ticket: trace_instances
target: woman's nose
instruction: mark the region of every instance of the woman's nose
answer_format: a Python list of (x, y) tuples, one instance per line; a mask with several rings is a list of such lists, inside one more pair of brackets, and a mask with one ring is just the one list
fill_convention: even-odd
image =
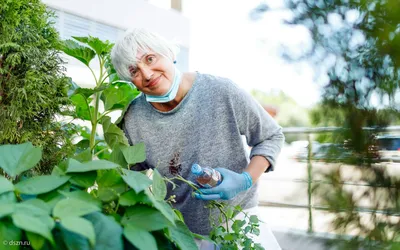
[(146, 80), (150, 80), (152, 77), (154, 73), (149, 67), (145, 66), (141, 68), (141, 72), (143, 76)]

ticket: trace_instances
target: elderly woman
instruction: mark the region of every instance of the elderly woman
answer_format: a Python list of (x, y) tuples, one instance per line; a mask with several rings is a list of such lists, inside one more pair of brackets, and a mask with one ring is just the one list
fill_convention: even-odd
[[(168, 185), (168, 195), (176, 195), (174, 207), (182, 213), (187, 225), (192, 232), (203, 235), (208, 235), (210, 231), (209, 210), (204, 207), (208, 200), (222, 199), (233, 205), (240, 205), (243, 209), (256, 213), (257, 201), (257, 181), (264, 172), (272, 171), (284, 140), (281, 128), (261, 106), (248, 94), (228, 79), (216, 76), (194, 72), (181, 73), (174, 65), (178, 48), (156, 34), (140, 29), (136, 29), (126, 33), (124, 37), (115, 44), (111, 56), (112, 62), (118, 74), (121, 78), (132, 82), (142, 94), (133, 100), (125, 114), (122, 126), (130, 144), (144, 142), (146, 146), (146, 164), (141, 164), (152, 168), (156, 167), (163, 176), (170, 178), (179, 175), (188, 180), (193, 180), (190, 167), (195, 163), (217, 169), (223, 177), (222, 183), (216, 187), (202, 190), (193, 197), (191, 188), (187, 184), (179, 183), (179, 187), (173, 190)], [(272, 250), (280, 248), (270, 230), (261, 228), (261, 238), (266, 249)], [(244, 135), (251, 149), (250, 156), (247, 152), (248, 146), (241, 142)], [(205, 241), (200, 248), (205, 249)]]

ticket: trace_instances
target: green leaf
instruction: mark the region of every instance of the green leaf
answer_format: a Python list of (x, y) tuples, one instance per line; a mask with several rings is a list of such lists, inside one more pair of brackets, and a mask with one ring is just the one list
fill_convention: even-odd
[(180, 221), (184, 222), (184, 218), (182, 214), (179, 210), (175, 209), (173, 209), (174, 212), (176, 216), (176, 220), (180, 220)]
[(192, 233), (193, 237), (197, 239), (204, 240), (208, 241), (213, 242), (209, 236), (205, 236), (203, 235)]
[(59, 166), (54, 167), (51, 175), (66, 175), (66, 170), (68, 166), (68, 160), (66, 160), (68, 159), (64, 160), (57, 165)]
[(122, 177), (125, 182), (126, 183), (138, 193), (144, 190), (150, 186), (152, 182), (145, 174), (138, 172), (125, 169), (121, 169), (124, 174)]
[(120, 194), (126, 191), (127, 186), (121, 176), (116, 170), (112, 169), (111, 170), (107, 170), (99, 171), (97, 180), (98, 188), (98, 198), (105, 202), (108, 202), (114, 200), (118, 198)]
[(35, 217), (28, 214), (18, 213), (14, 213), (13, 215), (12, 213), (12, 218), (14, 225), (24, 230), (38, 234), (49, 240), (50, 242), (54, 244), (53, 236), (52, 236), (51, 232), (52, 228), (47, 221), (52, 220), (49, 216), (45, 217), (46, 216)]
[(121, 145), (118, 145), (114, 147), (110, 156), (110, 158), (109, 160), (119, 165), (124, 168), (126, 168), (128, 167), (128, 163), (127, 163), (123, 154), (120, 148), (121, 148)]
[(69, 176), (43, 175), (45, 176), (35, 176), (20, 182), (15, 185), (15, 189), (19, 192), (25, 194), (40, 194), (44, 193), (49, 192), (57, 188), (67, 182), (70, 178)]
[(8, 192), (6, 192), (2, 194), (0, 194), (0, 204), (16, 203), (17, 202), (16, 197), (14, 192), (10, 191)]
[(29, 242), (33, 249), (38, 250), (42, 248), (43, 247), (46, 240), (45, 238), (38, 234), (30, 232), (26, 232), (27, 237)]
[(228, 219), (233, 218), (233, 215), (234, 211), (233, 207), (229, 206), (226, 210), (225, 212), (228, 218)]
[(152, 202), (148, 199), (147, 195), (143, 192), (137, 193), (133, 190), (129, 190), (121, 195), (119, 199), (119, 204), (123, 206), (132, 206), (138, 203), (141, 203), (148, 204), (152, 205)]
[(94, 107), (89, 106), (90, 100), (91, 102), (90, 98), (88, 99), (86, 99), (83, 95), (79, 94), (75, 94), (70, 97), (70, 99), (75, 106), (75, 111), (76, 117), (81, 119), (91, 121), (92, 112), (92, 108)]
[(60, 168), (62, 167), (56, 166), (55, 166), (52, 171), (51, 175), (62, 176), (66, 175), (65, 174), (65, 171)]
[(108, 88), (105, 86), (100, 86), (102, 87), (88, 88), (82, 88), (80, 87), (75, 90), (74, 95), (82, 95), (86, 100), (94, 94), (103, 91)]
[(4, 145), (0, 146), (0, 167), (10, 176), (14, 178), (23, 172), (32, 168), (39, 162), (42, 157), (42, 149), (34, 146), (29, 142), (17, 145)]
[(97, 91), (95, 89), (87, 88), (82, 88), (80, 87), (75, 90), (74, 95), (81, 95), (86, 99), (87, 99), (93, 95), (95, 93), (100, 91), (101, 90)]
[(180, 249), (190, 250), (194, 249), (192, 250), (198, 249), (198, 248), (193, 237), (191, 232), (190, 231), (184, 223), (180, 221), (176, 221), (176, 227), (169, 227), (170, 235), (171, 239), (178, 245)]
[(242, 227), (246, 222), (243, 220), (235, 220), (233, 224), (232, 225), (232, 230), (237, 233), (240, 232), (240, 231)]
[(107, 116), (102, 119), (102, 123), (103, 127), (105, 141), (106, 141), (110, 148), (113, 148), (118, 145), (122, 144), (128, 146), (129, 146), (127, 138), (125, 136), (124, 132), (118, 127), (115, 124), (111, 123), (111, 118)]
[(128, 164), (134, 164), (145, 161), (146, 157), (146, 150), (145, 145), (142, 141), (142, 143), (139, 143), (132, 146), (126, 147), (121, 147), (122, 152)]
[(61, 242), (65, 244), (65, 246), (63, 250), (92, 250), (93, 248), (90, 244), (88, 239), (80, 234), (70, 231), (64, 227), (60, 224), (59, 223), (58, 228), (61, 234), (60, 239), (57, 243), (58, 245), (60, 240)]
[(6, 192), (13, 191), (14, 191), (14, 186), (9, 180), (2, 176), (0, 176), (0, 194), (2, 194)]
[(91, 222), (83, 218), (70, 216), (71, 217), (66, 217), (61, 219), (61, 225), (65, 228), (70, 231), (81, 235), (87, 238), (92, 246), (94, 246), (95, 245), (96, 237), (94, 228)]
[(11, 214), (15, 211), (15, 203), (8, 203), (4, 204), (0, 204), (0, 219)]
[(80, 173), (76, 173), (70, 174), (71, 177), (69, 181), (73, 184), (80, 187), (87, 188), (92, 187), (94, 184), (97, 177), (97, 172), (95, 171), (88, 171), (90, 172)]
[(95, 57), (95, 53), (92, 49), (80, 45), (76, 42), (72, 40), (65, 40), (63, 44), (62, 51), (68, 55), (73, 57), (77, 59), (86, 65), (89, 66), (90, 61)]
[(54, 207), (60, 200), (64, 199), (64, 196), (57, 191), (61, 191), (59, 190), (69, 191), (70, 189), (71, 184), (68, 182), (66, 183), (57, 189), (47, 193), (41, 194), (38, 195), (37, 198), (42, 200), (51, 207), (52, 210)]
[(140, 228), (138, 228), (132, 225), (127, 225), (124, 229), (123, 233), (130, 243), (131, 243), (137, 248), (140, 250), (150, 250), (154, 249), (157, 250), (157, 246), (156, 241), (152, 234), (147, 231)]
[(88, 192), (81, 190), (71, 192), (63, 191), (59, 190), (58, 192), (68, 198), (71, 198), (80, 200), (94, 205), (100, 209), (102, 204), (101, 201), (97, 199), (88, 193)]
[(234, 241), (236, 237), (235, 236), (234, 234), (230, 233), (229, 234), (225, 234), (224, 239), (224, 240), (229, 241)]
[(100, 208), (95, 205), (91, 203), (74, 198), (68, 198), (60, 201), (56, 204), (53, 210), (53, 216), (59, 218), (72, 217), (70, 216), (77, 217), (82, 216), (93, 212), (100, 211)]
[(172, 250), (179, 249), (168, 237), (167, 232), (161, 231), (154, 231), (156, 232), (152, 232), (152, 234), (155, 238), (157, 243), (157, 246), (159, 250)]
[(45, 202), (43, 200), (34, 198), (35, 199), (30, 199), (18, 204), (17, 203), (16, 210), (19, 212), (25, 213), (24, 212), (37, 215), (49, 215), (51, 212), (51, 207)]
[(111, 110), (119, 109), (123, 109), (140, 93), (131, 85), (124, 82), (117, 82), (112, 84), (108, 87), (108, 88), (104, 90), (101, 96), (101, 99), (104, 103), (104, 108), (106, 111)]
[(159, 173), (157, 169), (154, 169), (153, 172), (153, 176), (152, 191), (154, 195), (154, 197), (158, 200), (164, 200), (167, 194), (167, 188), (164, 180), (160, 173)]
[(81, 152), (87, 150), (89, 148), (90, 144), (90, 140), (85, 138), (81, 140), (76, 144), (75, 145), (77, 149), (77, 152)]
[[(8, 242), (15, 241), (20, 241), (22, 236), (22, 234), (21, 230), (10, 222), (6, 221), (0, 221), (0, 249), (15, 250), (19, 249), (20, 246), (16, 245), (12, 245)], [(3, 244), (7, 242), (7, 245)]]
[(81, 163), (73, 159), (70, 159), (67, 171), (67, 173), (75, 172), (85, 172), (97, 170), (112, 169), (119, 167), (120, 166), (112, 162), (104, 160), (95, 160), (84, 163)]
[(74, 156), (73, 155), (73, 159), (74, 159), (80, 162), (85, 163), (83, 162), (88, 162), (92, 160), (92, 155), (91, 150), (92, 149), (88, 148), (87, 149)]
[(251, 215), (250, 218), (250, 222), (255, 224), (259, 223), (259, 220), (257, 216), (255, 215)]
[(173, 209), (166, 201), (162, 200), (160, 201), (155, 199), (154, 195), (148, 190), (145, 190), (145, 192), (147, 195), (147, 196), (152, 203), (154, 207), (160, 211), (172, 224), (175, 224), (175, 213), (173, 210)]
[(71, 36), (75, 39), (90, 46), (98, 55), (103, 55), (110, 52), (113, 46), (107, 39), (107, 41), (103, 41), (96, 37), (89, 36), (87, 37), (81, 37)]
[(130, 224), (148, 231), (153, 231), (160, 230), (169, 226), (172, 225), (165, 217), (165, 216), (155, 209), (147, 206), (141, 205), (137, 205), (132, 207), (128, 207), (121, 221), (121, 224), (126, 225)]
[(117, 223), (114, 219), (109, 217), (105, 215), (100, 212), (95, 212), (85, 216), (85, 219), (89, 220), (93, 225), (95, 231), (96, 237), (96, 243), (95, 250), (107, 250), (111, 249), (116, 250), (123, 250), (122, 233), (122, 228), (119, 223)]
[(247, 238), (244, 242), (243, 244), (246, 250), (247, 249), (251, 249), (251, 246), (253, 242), (251, 239)]

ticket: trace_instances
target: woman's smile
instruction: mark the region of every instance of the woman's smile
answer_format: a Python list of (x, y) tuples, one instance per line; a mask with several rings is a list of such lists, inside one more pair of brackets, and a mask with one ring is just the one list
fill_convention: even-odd
[(160, 76), (149, 81), (146, 87), (148, 88), (152, 88), (156, 86), (159, 82), (162, 76), (161, 74)]

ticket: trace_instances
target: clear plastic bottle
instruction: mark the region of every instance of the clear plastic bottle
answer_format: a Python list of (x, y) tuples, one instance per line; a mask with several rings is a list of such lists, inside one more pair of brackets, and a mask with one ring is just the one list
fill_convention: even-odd
[(204, 188), (210, 188), (214, 187), (218, 185), (222, 182), (222, 178), (221, 174), (217, 171), (211, 168), (207, 167), (201, 167), (201, 166), (197, 164), (193, 164), (191, 170), (192, 173), (196, 176), (196, 180), (199, 185)]

